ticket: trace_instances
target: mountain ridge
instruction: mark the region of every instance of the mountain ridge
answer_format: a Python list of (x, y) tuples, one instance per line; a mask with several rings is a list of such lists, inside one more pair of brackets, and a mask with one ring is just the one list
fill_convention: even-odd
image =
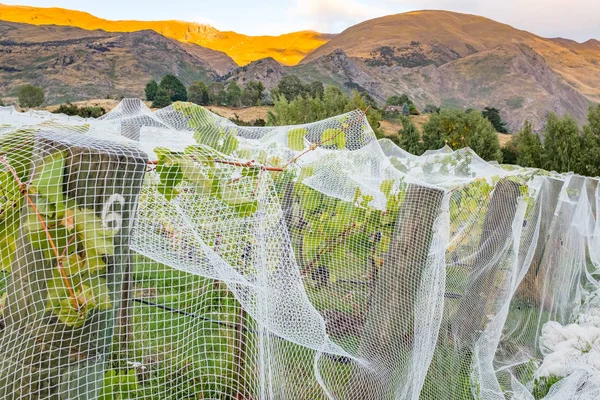
[(166, 74), (175, 74), (188, 84), (198, 80), (214, 80), (221, 76), (220, 70), (228, 64), (235, 65), (231, 59), (223, 53), (197, 46), (193, 47), (165, 37), (151, 30), (121, 33), (114, 33), (97, 30), (90, 31), (72, 27), (40, 26), (0, 21), (0, 90), (4, 96), (15, 97), (19, 86), (30, 83), (43, 87), (46, 92), (46, 100), (49, 104), (88, 98), (102, 98), (108, 95), (141, 97), (145, 84), (151, 79), (159, 79)]
[[(18, 85), (28, 81), (48, 88), (50, 101), (66, 100), (57, 92), (65, 92), (66, 84), (75, 87), (72, 100), (94, 97), (101, 90), (111, 90), (124, 95), (143, 96), (143, 87), (148, 79), (159, 79), (163, 73), (175, 73), (187, 84), (194, 80), (236, 82), (243, 85), (252, 80), (261, 80), (267, 89), (274, 88), (283, 76), (294, 73), (307, 83), (316, 80), (339, 87), (348, 92), (355, 89), (368, 94), (381, 103), (394, 94), (407, 93), (420, 108), (430, 104), (447, 107), (498, 107), (513, 132), (519, 129), (525, 120), (530, 120), (538, 130), (549, 112), (572, 114), (580, 123), (584, 122), (590, 101), (600, 102), (600, 41), (592, 39), (582, 43), (562, 38), (547, 39), (480, 16), (433, 10), (391, 15), (362, 22), (334, 36), (327, 36), (317, 48), (311, 32), (308, 43), (293, 44), (293, 40), (302, 41), (302, 32), (273, 37), (287, 42), (272, 55), (272, 48), (258, 48), (272, 43), (260, 42), (219, 51), (191, 42), (227, 43), (235, 32), (224, 32), (199, 24), (157, 26), (150, 30), (137, 30), (141, 25), (129, 24), (126, 32), (111, 32), (45, 24), (53, 13), (34, 14), (37, 9), (25, 7), (29, 13), (15, 15), (37, 16), (36, 25), (18, 24), (18, 33), (7, 34), (0, 43), (0, 90), (13, 96)], [(249, 64), (238, 66), (229, 55), (244, 50)], [(295, 65), (285, 65), (280, 61), (286, 51), (301, 61)], [(42, 77), (43, 73), (55, 73), (62, 68), (66, 79)], [(116, 44), (115, 52), (103, 51), (103, 40)], [(135, 44), (145, 38), (147, 54), (142, 54)], [(52, 42), (76, 35), (80, 42)], [(66, 13), (59, 22), (71, 24), (73, 14)], [(5, 10), (14, 8), (0, 5), (0, 21), (6, 16)], [(118, 64), (127, 67), (117, 73), (109, 66)], [(102, 24), (106, 21), (84, 13), (85, 17)], [(37, 45), (43, 57), (29, 50)], [(97, 74), (95, 87), (88, 71)], [(115, 59), (114, 54), (125, 55), (125, 60)], [(304, 56), (300, 53), (312, 47), (316, 47)], [(251, 53), (252, 45), (261, 51)], [(48, 56), (55, 61), (48, 66)]]
[(86, 12), (53, 7), (47, 8), (23, 6), (13, 6), (0, 4), (0, 20), (37, 25), (45, 25), (72, 26), (90, 30), (102, 29), (108, 32), (130, 32), (150, 29), (172, 39), (195, 44), (214, 50), (226, 52), (237, 64), (242, 66), (252, 61), (271, 56), (284, 65), (292, 65), (298, 62), (305, 54), (329, 40), (332, 35), (309, 31), (301, 31), (275, 36), (264, 35), (260, 36), (252, 36), (240, 34), (232, 31), (221, 31), (209, 25), (176, 20), (158, 21), (145, 21), (127, 20), (113, 21), (100, 18)]

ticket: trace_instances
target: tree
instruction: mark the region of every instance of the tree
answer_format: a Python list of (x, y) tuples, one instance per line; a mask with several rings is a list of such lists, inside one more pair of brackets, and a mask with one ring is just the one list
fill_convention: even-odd
[(159, 89), (156, 95), (156, 97), (161, 90), (169, 96), (171, 102), (182, 101), (187, 101), (187, 92), (186, 88), (180, 80), (176, 76), (169, 74), (163, 77), (159, 85)]
[(19, 106), (23, 108), (38, 107), (44, 102), (44, 94), (42, 88), (28, 84), (19, 88), (18, 93), (18, 100)]
[[(320, 120), (358, 109), (363, 110), (367, 109), (366, 99), (357, 91), (353, 91), (349, 98), (344, 95), (337, 87), (329, 86), (325, 89), (323, 99), (298, 96), (290, 102), (282, 93), (274, 102), (274, 106), (273, 110), (268, 112), (268, 116), (267, 125), (288, 125), (308, 123)], [(380, 135), (379, 123), (381, 116), (377, 110), (370, 108), (367, 112), (366, 116), (369, 123), (376, 135)]]
[(430, 114), (434, 113), (438, 113), (440, 112), (440, 108), (434, 105), (430, 104), (426, 104), (424, 110), (423, 108), (423, 113)]
[(148, 101), (152, 101), (155, 99), (158, 89), (158, 83), (154, 80), (150, 80), (147, 84), (145, 88), (145, 92), (146, 100)]
[(383, 132), (381, 131), (380, 124), (382, 117), (380, 113), (377, 109), (373, 107), (369, 107), (368, 100), (365, 95), (360, 93), (356, 90), (353, 90), (349, 98), (348, 97), (348, 102), (344, 108), (343, 112), (348, 112), (354, 110), (360, 110), (364, 112), (366, 109), (366, 114), (367, 120), (369, 124), (378, 138), (383, 137)]
[(544, 151), (545, 155), (543, 165), (545, 169), (560, 172), (566, 172), (573, 171), (578, 164), (580, 152), (580, 144), (579, 129), (577, 123), (572, 117), (568, 116), (561, 118), (552, 112), (548, 117), (545, 130), (544, 139)]
[(544, 150), (539, 136), (533, 132), (531, 123), (527, 120), (523, 127), (511, 141), (515, 143), (517, 155), (516, 164), (524, 167), (541, 168), (542, 166), (544, 155)]
[(299, 96), (303, 96), (306, 91), (305, 87), (297, 76), (293, 75), (286, 75), (278, 83), (277, 87), (279, 94), (284, 95), (287, 100), (291, 101)]
[(70, 103), (65, 104), (61, 104), (57, 109), (51, 112), (58, 114), (63, 114), (71, 116), (79, 116), (83, 118), (98, 118), (106, 113), (106, 111), (104, 108), (97, 106), (93, 106), (79, 107)]
[(423, 132), (422, 137), (423, 145), (425, 150), (436, 150), (444, 147), (445, 143), (442, 133), (441, 118), (439, 113), (431, 115), (430, 119), (424, 124), (422, 128)]
[(216, 82), (211, 84), (208, 88), (209, 96), (209, 100), (210, 104), (222, 106), (226, 104), (226, 92), (223, 83)]
[(1, 98), (0, 99), (0, 106), (5, 106), (5, 104)]
[(403, 149), (408, 152), (415, 155), (421, 155), (423, 152), (423, 146), (420, 140), (420, 136), (418, 131), (416, 127), (408, 117), (403, 116), (401, 119), (402, 121), (402, 129), (398, 130), (399, 138), (397, 144)]
[(322, 82), (320, 81), (313, 81), (307, 86), (307, 90), (310, 97), (317, 99), (323, 99), (324, 91), (324, 86)]
[(226, 102), (228, 106), (233, 107), (241, 107), (241, 101), (242, 91), (240, 87), (236, 83), (232, 81), (227, 87), (226, 96)]
[(500, 115), (500, 111), (496, 108), (484, 107), (486, 108), (482, 111), (482, 115), (490, 121), (498, 133), (508, 133), (506, 126), (502, 119)]
[(465, 131), (464, 134), (466, 145), (472, 149), (478, 155), (485, 160), (490, 161), (494, 160), (500, 162), (502, 161), (502, 153), (498, 137), (496, 130), (490, 122), (479, 113), (474, 112), (467, 115), (466, 122), (464, 127)]
[(517, 165), (518, 154), (518, 150), (514, 141), (512, 139), (506, 143), (501, 149), (502, 153), (502, 160), (504, 164), (508, 164)]
[(386, 101), (386, 105), (395, 106), (402, 106), (405, 104), (409, 104), (407, 105), (413, 104), (412, 100), (405, 94), (401, 94), (403, 95), (396, 95), (389, 97)]
[(188, 87), (187, 92), (187, 97), (188, 101), (200, 105), (209, 105), (209, 96), (208, 89), (202, 80), (192, 84)]
[(477, 112), (465, 113), (467, 112), (454, 109), (446, 109), (437, 114), (432, 114), (429, 121), (423, 127), (423, 143), (425, 149), (438, 149), (442, 147), (446, 144), (453, 149), (457, 149), (465, 147), (469, 147), (485, 160), (502, 160), (502, 153), (496, 132), (490, 122)]
[(259, 81), (250, 81), (245, 87), (241, 94), (241, 101), (242, 105), (247, 106), (254, 106), (259, 105), (263, 91), (265, 89), (263, 84)]
[(171, 96), (170, 92), (159, 87), (159, 88), (155, 97), (152, 103), (152, 107), (155, 108), (161, 108), (166, 107), (172, 104)]
[(274, 105), (274, 101), (271, 92), (267, 90), (265, 90), (261, 95), (260, 101), (262, 105)]
[(578, 165), (577, 172), (583, 175), (592, 176), (600, 176), (600, 105), (590, 106), (588, 113), (588, 125), (584, 126), (581, 138), (581, 151)]

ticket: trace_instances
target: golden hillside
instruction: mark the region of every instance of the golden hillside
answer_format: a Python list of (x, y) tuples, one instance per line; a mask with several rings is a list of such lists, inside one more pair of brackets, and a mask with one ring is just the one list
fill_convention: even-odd
[(267, 57), (272, 57), (279, 62), (285, 65), (295, 65), (307, 54), (327, 41), (331, 36), (309, 31), (302, 31), (276, 36), (249, 36), (229, 31), (220, 31), (210, 26), (195, 23), (179, 21), (111, 21), (98, 18), (90, 14), (83, 12), (58, 8), (40, 8), (24, 6), (10, 6), (0, 4), (0, 20), (38, 25), (50, 25), (71, 26), (89, 30), (101, 29), (110, 32), (132, 32), (150, 29), (170, 38), (187, 43), (193, 43), (207, 48), (224, 52), (228, 55), (239, 65), (245, 65), (253, 61)]

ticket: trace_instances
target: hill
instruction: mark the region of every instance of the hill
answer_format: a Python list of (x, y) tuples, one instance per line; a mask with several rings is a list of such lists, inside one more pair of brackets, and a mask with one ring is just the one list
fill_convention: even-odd
[[(45, 87), (50, 103), (110, 95), (142, 96), (145, 83), (152, 78), (157, 79), (166, 73), (175, 73), (187, 84), (196, 79), (238, 82), (241, 86), (252, 80), (259, 80), (269, 89), (273, 88), (285, 74), (296, 74), (306, 83), (316, 80), (339, 87), (348, 92), (354, 89), (367, 93), (381, 104), (391, 95), (407, 93), (421, 109), (427, 104), (459, 108), (492, 106), (500, 109), (511, 131), (519, 130), (525, 120), (531, 121), (536, 129), (541, 129), (548, 112), (572, 114), (579, 122), (584, 122), (590, 102), (600, 101), (600, 42), (593, 40), (582, 43), (560, 38), (548, 39), (479, 16), (443, 11), (419, 11), (376, 18), (356, 25), (335, 36), (306, 32), (298, 32), (280, 36), (251, 37), (231, 32), (221, 32), (209, 26), (177, 21), (107, 21), (85, 13), (60, 9), (4, 6), (0, 5), (0, 19), (25, 21), (29, 25), (4, 23), (0, 28), (0, 96), (14, 97), (16, 87), (28, 81)], [(74, 28), (65, 25), (77, 25), (87, 29)]]
[(558, 73), (567, 83), (591, 99), (600, 100), (600, 42), (593, 40), (583, 43), (562, 39), (547, 39), (480, 16), (444, 11), (427, 10), (391, 15), (366, 21), (349, 28), (309, 54), (302, 61), (303, 65), (341, 48), (349, 57), (360, 59), (370, 66), (386, 66), (392, 68), (412, 68), (432, 65), (437, 66), (483, 51), (510, 44), (526, 44), (543, 57), (551, 69)]
[(250, 36), (229, 31), (220, 31), (208, 25), (179, 21), (111, 21), (99, 18), (84, 12), (59, 8), (44, 8), (21, 6), (0, 5), (0, 19), (6, 21), (42, 25), (72, 26), (90, 30), (96, 30), (100, 29), (109, 32), (132, 32), (146, 30), (152, 30), (166, 37), (186, 43), (191, 43), (210, 49), (225, 52), (239, 65), (245, 65), (252, 61), (268, 57), (272, 57), (279, 62), (285, 65), (296, 65), (304, 56), (330, 39), (333, 35), (324, 34), (310, 31), (302, 31), (276, 36)]
[(18, 87), (26, 83), (32, 83), (45, 89), (48, 104), (108, 96), (142, 96), (145, 84), (151, 79), (159, 79), (166, 74), (175, 74), (184, 82), (217, 79), (225, 65), (233, 65), (233, 61), (223, 53), (193, 45), (185, 44), (165, 37), (153, 31), (143, 31), (127, 33), (112, 33), (101, 31), (90, 31), (72, 27), (38, 26), (0, 21), (0, 91), (5, 98), (14, 98)]

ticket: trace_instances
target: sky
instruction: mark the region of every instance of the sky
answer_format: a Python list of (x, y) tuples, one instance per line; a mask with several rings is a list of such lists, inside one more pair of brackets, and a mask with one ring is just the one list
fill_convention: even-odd
[(111, 0), (93, 1), (71, 0), (0, 0), (3, 4), (16, 4), (43, 7), (59, 7), (85, 11), (102, 18), (114, 20), (118, 19), (155, 20), (175, 19), (209, 24), (220, 30), (232, 30), (249, 35), (278, 34), (308, 29), (329, 33), (337, 33), (358, 22), (384, 15), (424, 9), (440, 9), (481, 15), (545, 37), (561, 37), (582, 41), (592, 38), (600, 39), (600, 0), (388, 0), (226, 0), (222, 1), (188, 0)]

